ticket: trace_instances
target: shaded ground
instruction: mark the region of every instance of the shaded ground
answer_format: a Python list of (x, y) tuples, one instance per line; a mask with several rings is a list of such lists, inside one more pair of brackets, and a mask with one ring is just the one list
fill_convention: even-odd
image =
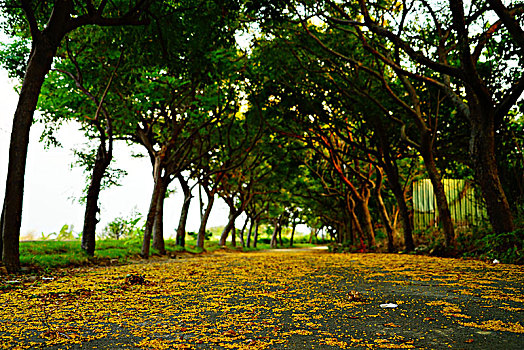
[[(524, 349), (524, 273), (521, 266), (485, 264), (481, 262), (416, 256), (373, 254), (330, 254), (324, 251), (300, 250), (225, 254), (171, 260), (167, 262), (92, 269), (58, 276), (50, 281), (36, 280), (15, 284), (13, 289), (0, 291), (0, 348), (153, 349), (337, 349), (400, 348), (453, 349)], [(398, 307), (391, 309), (380, 308), (382, 303), (396, 303)]]

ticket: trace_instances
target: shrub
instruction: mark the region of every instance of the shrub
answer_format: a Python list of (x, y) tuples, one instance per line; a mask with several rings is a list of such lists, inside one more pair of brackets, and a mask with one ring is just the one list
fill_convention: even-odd
[[(186, 235), (193, 239), (197, 240), (198, 233), (196, 232), (187, 232)], [(206, 240), (210, 240), (213, 235), (213, 232), (206, 230), (204, 238)]]
[(480, 240), (483, 246), (484, 256), (490, 259), (497, 259), (504, 263), (515, 263), (520, 264), (524, 263), (524, 229), (518, 229), (512, 232), (497, 234), (495, 233), (487, 235)]
[(99, 237), (103, 239), (112, 239), (131, 238), (135, 238), (143, 236), (143, 226), (139, 225), (139, 223), (142, 219), (141, 215), (137, 213), (134, 213), (127, 217), (117, 217), (111, 222), (106, 225)]

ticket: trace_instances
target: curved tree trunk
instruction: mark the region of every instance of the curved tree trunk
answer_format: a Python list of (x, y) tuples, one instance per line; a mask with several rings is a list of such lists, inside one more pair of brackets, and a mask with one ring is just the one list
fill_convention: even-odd
[(395, 230), (391, 222), (385, 205), (381, 193), (383, 178), (382, 169), (377, 167), (376, 170), (377, 177), (375, 191), (376, 198), (379, 211), (382, 221), (386, 230), (388, 241), (388, 252), (394, 252), (394, 236)]
[(454, 228), (444, 187), (440, 174), (436, 165), (432, 149), (431, 142), (427, 139), (432, 137), (426, 134), (423, 138), (422, 145), (420, 150), (424, 163), (432, 184), (439, 214), (439, 220), (445, 235), (445, 243), (448, 248), (453, 247), (455, 238)]
[(197, 235), (197, 247), (204, 249), (204, 245), (206, 230), (207, 222), (209, 218), (214, 202), (214, 195), (212, 195), (208, 194), (208, 203), (202, 218), (201, 224)]
[(380, 120), (374, 119), (374, 123), (380, 143), (379, 152), (382, 155), (384, 163), (384, 169), (386, 173), (389, 186), (393, 193), (397, 202), (401, 216), (403, 232), (404, 244), (405, 250), (409, 252), (414, 250), (413, 231), (413, 226), (411, 222), (409, 210), (406, 201), (405, 195), (400, 182), (400, 178), (397, 165), (395, 161), (390, 154), (390, 143), (388, 137)]
[(176, 244), (181, 246), (185, 246), (185, 236), (186, 232), (185, 229), (192, 197), (190, 189), (187, 182), (182, 175), (178, 175), (177, 178), (179, 181), (184, 193), (184, 200), (181, 213), (176, 235)]
[[(423, 158), (424, 164), (430, 178), (433, 188), (434, 194), (436, 199), (440, 223), (444, 232), (445, 240), (445, 244), (447, 248), (451, 248), (454, 244), (455, 237), (454, 228), (448, 203), (441, 177), (435, 161), (434, 146), (434, 138), (437, 131), (427, 126), (421, 107), (422, 103), (413, 86), (407, 77), (399, 73), (398, 75), (411, 98), (414, 108), (411, 115), (418, 130), (420, 143), (416, 147)], [(407, 136), (402, 130), (403, 139), (408, 142), (412, 143)]]
[(156, 214), (156, 210), (158, 203), (158, 198), (160, 194), (162, 186), (161, 171), (162, 173), (161, 164), (162, 160), (160, 156), (156, 156), (155, 158), (153, 175), (154, 181), (153, 191), (148, 214), (145, 227), (142, 247), (141, 252), (141, 256), (147, 259), (149, 256), (152, 233)]
[(244, 247), (246, 246), (244, 236), (245, 230), (249, 221), (249, 219), (246, 219), (242, 227), (242, 228), (239, 233), (239, 238), (241, 246)]
[(46, 75), (49, 71), (60, 39), (56, 40), (54, 46), (50, 41), (41, 38), (33, 38), (33, 44), (13, 121), (10, 143), (8, 168), (6, 182), (4, 202), (4, 218), (3, 225), (0, 229), (3, 241), (2, 259), (8, 272), (16, 272), (20, 270), (19, 251), (19, 242), (22, 214), (25, 171), (30, 129), (42, 85)]
[(90, 256), (94, 256), (96, 241), (96, 227), (98, 220), (96, 216), (100, 211), (98, 205), (98, 201), (100, 193), (102, 180), (111, 161), (112, 155), (107, 152), (105, 147), (105, 143), (101, 143), (98, 148), (90, 184), (87, 195), (81, 245), (82, 249)]
[(290, 245), (288, 246), (293, 247), (294, 236), (297, 224), (296, 224), (295, 220), (293, 220), (291, 236), (290, 237)]
[(493, 118), (493, 111), (490, 116), (490, 110), (484, 110), (481, 106), (477, 106), (474, 110), (472, 107), (472, 125), (470, 145), (470, 152), (472, 156), (476, 178), (479, 184), (486, 203), (486, 207), (491, 225), (494, 231), (498, 233), (511, 232), (515, 230), (514, 219), (499, 177), (495, 154), (495, 143)]
[(154, 221), (153, 230), (153, 247), (158, 251), (161, 256), (166, 254), (164, 238), (163, 231), (163, 213), (165, 198), (166, 191), (169, 184), (169, 176), (160, 179), (161, 183), (161, 187), (159, 188), (159, 192), (157, 200), (156, 212)]
[(362, 200), (358, 201), (359, 205), (360, 203), (361, 214), (363, 222), (364, 233), (365, 233), (369, 248), (375, 247), (376, 245), (375, 239), (375, 235), (373, 227), (371, 214), (369, 210), (369, 201), (371, 194), (370, 189), (364, 186), (361, 196)]
[(224, 228), (219, 241), (219, 245), (221, 246), (225, 246), (230, 231), (234, 228), (234, 224), (236, 219), (238, 216), (235, 208), (230, 206), (230, 209), (228, 218), (228, 222)]
[(369, 197), (368, 199), (361, 202), (360, 205), (361, 209), (361, 213), (363, 221), (364, 231), (368, 245), (369, 249), (376, 246), (375, 237), (372, 221), (371, 214), (369, 210)]

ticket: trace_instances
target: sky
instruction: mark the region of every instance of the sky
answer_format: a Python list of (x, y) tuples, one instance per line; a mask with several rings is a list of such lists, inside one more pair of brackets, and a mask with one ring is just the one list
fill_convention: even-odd
[[(52, 148), (47, 151), (39, 140), (43, 127), (39, 124), (34, 124), (31, 129), (25, 180), (24, 200), (21, 230), (22, 238), (31, 239), (40, 237), (42, 233), (47, 234), (59, 231), (64, 224), (73, 225), (76, 233), (82, 232), (84, 206), (78, 201), (86, 182), (81, 168), (70, 167), (74, 160), (72, 149), (82, 145), (85, 139), (82, 133), (75, 124), (64, 125), (58, 133), (57, 138), (62, 144), (64, 148)], [(148, 158), (131, 158), (132, 149), (136, 154), (141, 151), (140, 146), (135, 146), (130, 149), (128, 145), (116, 143), (113, 157), (117, 160), (112, 166), (126, 170), (128, 174), (121, 182), (121, 186), (108, 189), (102, 192), (100, 198), (101, 220), (97, 227), (98, 232), (116, 217), (130, 215), (134, 210), (146, 216), (153, 186), (152, 167)], [(15, 82), (9, 79), (5, 70), (0, 69), (0, 199), (3, 204), (8, 162), (9, 143), (12, 121), (18, 97), (14, 89)], [(173, 235), (177, 227), (183, 199), (182, 191), (175, 179), (169, 189), (175, 189), (175, 194), (166, 199), (164, 213), (164, 230), (166, 237)], [(217, 200), (214, 206), (207, 227), (224, 226), (227, 222), (227, 205), (221, 200)], [(198, 191), (195, 190), (187, 225), (187, 231), (197, 231), (200, 224), (200, 218), (198, 200)], [(239, 217), (237, 227), (243, 223)]]

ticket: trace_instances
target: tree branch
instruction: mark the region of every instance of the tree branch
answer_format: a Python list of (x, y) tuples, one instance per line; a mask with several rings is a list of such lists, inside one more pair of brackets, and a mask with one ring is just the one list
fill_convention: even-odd
[(130, 9), (123, 15), (119, 17), (110, 18), (106, 18), (101, 15), (106, 5), (107, 1), (102, 1), (95, 14), (91, 14), (83, 15), (73, 19), (68, 23), (67, 30), (68, 32), (85, 25), (115, 26), (128, 25), (144, 25), (149, 23), (148, 19), (141, 18), (141, 14), (145, 13), (145, 12), (151, 4), (152, 0), (140, 0)]
[(504, 24), (513, 39), (521, 49), (524, 49), (524, 31), (520, 26), (518, 21), (514, 17), (510, 10), (505, 7), (501, 0), (488, 0), (491, 7), (497, 14), (501, 20)]
[(31, 35), (33, 38), (37, 38), (41, 33), (38, 27), (38, 24), (31, 5), (33, 1), (27, 0), (22, 0), (21, 5), (22, 8), (25, 14), (29, 24), (30, 28)]
[(513, 83), (509, 90), (498, 105), (495, 110), (495, 116), (496, 120), (501, 120), (509, 111), (515, 104), (519, 99), (524, 91), (524, 74), (522, 74), (520, 78), (517, 82)]
[(411, 45), (403, 40), (398, 36), (385, 28), (375, 23), (370, 17), (365, 0), (359, 0), (360, 7), (367, 27), (374, 33), (387, 38), (396, 46), (400, 48), (412, 59), (416, 62), (424, 65), (438, 72), (446, 74), (462, 79), (464, 78), (463, 72), (459, 69), (448, 65), (433, 61), (420, 52), (413, 50)]

